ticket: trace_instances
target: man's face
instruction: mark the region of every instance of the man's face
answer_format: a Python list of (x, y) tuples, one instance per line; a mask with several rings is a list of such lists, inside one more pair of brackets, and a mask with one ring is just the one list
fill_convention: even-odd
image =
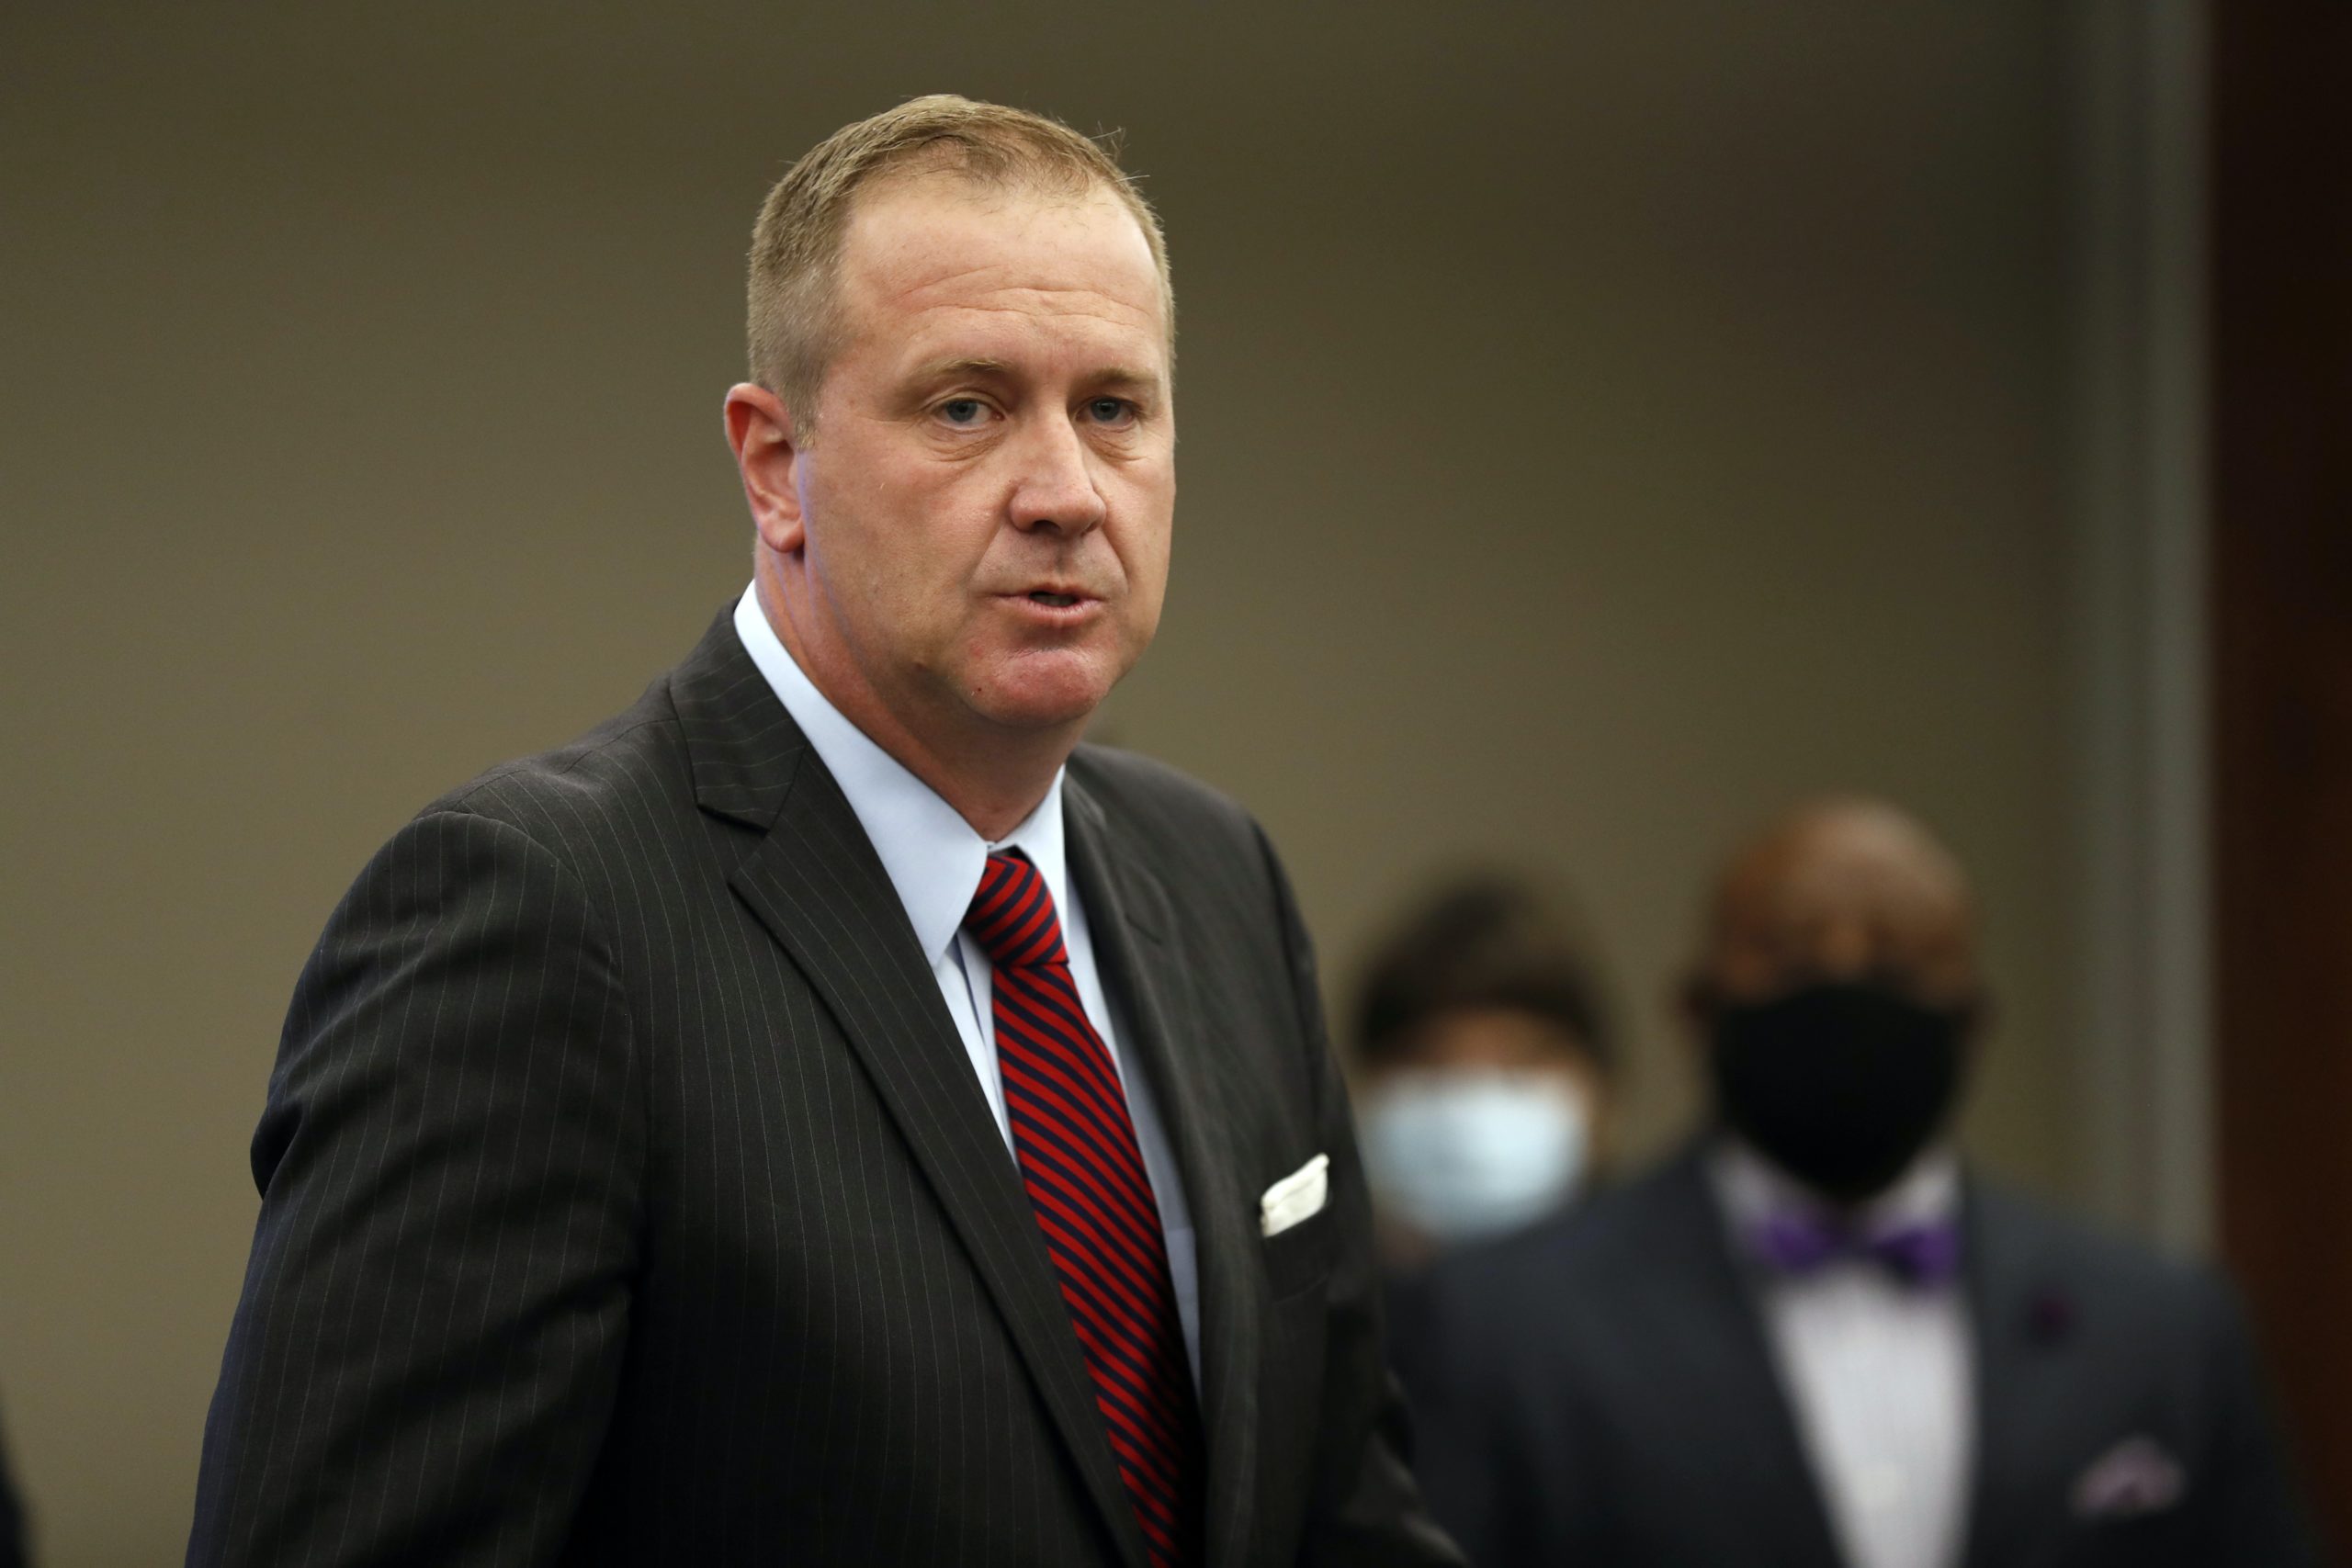
[(1717, 891), (1709, 942), (1685, 998), (1704, 1052), (1718, 1113), (1741, 1141), (1832, 1204), (1858, 1204), (1886, 1190), (1948, 1126), (1965, 1077), (1978, 1000), (1969, 898), (1958, 864), (1918, 827), (1888, 807), (1856, 802), (1798, 813), (1732, 862)]
[(854, 707), (869, 694), (899, 723), (926, 739), (992, 728), (1031, 731), (1081, 723), (1141, 655), (1157, 627), (1166, 581), (1175, 487), (1168, 320), (1155, 261), (1135, 218), (1107, 191), (1072, 197), (979, 190), (944, 176), (907, 176), (860, 197), (845, 231), (838, 277), (845, 338), (821, 385), (815, 432), (794, 465), (806, 546), (782, 568), (802, 575), (797, 630)]

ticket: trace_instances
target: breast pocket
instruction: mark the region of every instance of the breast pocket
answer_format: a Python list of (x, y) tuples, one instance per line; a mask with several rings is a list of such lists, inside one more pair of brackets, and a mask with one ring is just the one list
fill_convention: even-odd
[(1312, 1215), (1263, 1240), (1262, 1248), (1272, 1296), (1278, 1302), (1313, 1290), (1325, 1280), (1332, 1266), (1336, 1227), (1328, 1211)]
[(1329, 1215), (1329, 1157), (1318, 1152), (1295, 1170), (1269, 1185), (1260, 1199), (1258, 1219), (1272, 1296), (1278, 1301), (1308, 1289), (1321, 1280), (1330, 1267), (1334, 1226)]

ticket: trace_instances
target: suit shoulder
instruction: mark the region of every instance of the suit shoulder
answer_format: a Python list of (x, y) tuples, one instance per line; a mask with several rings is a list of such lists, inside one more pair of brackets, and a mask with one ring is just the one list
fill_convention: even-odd
[(693, 778), (664, 679), (656, 681), (634, 705), (560, 746), (498, 764), (426, 804), (370, 853), (329, 919), (329, 937), (392, 899), (401, 907), (444, 909), (498, 886), (501, 879), (522, 865), (555, 870), (563, 896), (608, 911), (687, 857), (679, 835), (691, 832), (696, 817)]
[(419, 818), (447, 814), (482, 817), (513, 828), (559, 854), (580, 848), (587, 836), (608, 836), (616, 821), (670, 815), (693, 800), (692, 773), (665, 681), (657, 681), (635, 705), (562, 745), (498, 764), (426, 805)]
[(1480, 1315), (1555, 1312), (1564, 1302), (1595, 1306), (1645, 1279), (1645, 1264), (1660, 1233), (1688, 1222), (1678, 1211), (1688, 1202), (1688, 1173), (1671, 1163), (1590, 1196), (1566, 1213), (1531, 1228), (1449, 1256), (1432, 1270), (1433, 1290), (1454, 1310)]
[(1069, 776), (1125, 826), (1176, 845), (1199, 845), (1204, 835), (1212, 841), (1227, 840), (1236, 848), (1251, 847), (1261, 835), (1252, 816), (1234, 798), (1157, 760), (1131, 751), (1091, 744), (1079, 746), (1069, 761)]
[(2005, 1230), (2014, 1242), (2025, 1242), (2038, 1254), (2069, 1258), (2084, 1269), (2115, 1280), (2120, 1286), (2163, 1290), (2192, 1285), (2205, 1271), (2198, 1266), (2165, 1255), (2104, 1224), (2000, 1181), (1971, 1174), (1968, 1202), (1978, 1212), (1978, 1224)]
[(2088, 1308), (2111, 1323), (2134, 1321), (2169, 1334), (2199, 1334), (2235, 1321), (2234, 1293), (2222, 1271), (2207, 1262), (2174, 1256), (2000, 1183), (1972, 1177), (1969, 1201), (1978, 1210), (1977, 1224), (2010, 1256), (2027, 1260), (2042, 1274), (2064, 1280)]

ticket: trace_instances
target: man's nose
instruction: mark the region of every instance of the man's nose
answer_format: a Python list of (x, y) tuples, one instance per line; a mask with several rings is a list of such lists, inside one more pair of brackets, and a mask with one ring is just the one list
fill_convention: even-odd
[(1102, 525), (1108, 509), (1093, 475), (1091, 456), (1073, 422), (1065, 416), (1038, 421), (1018, 444), (1016, 453), (1021, 465), (1011, 503), (1011, 522), (1023, 532), (1048, 528), (1075, 538)]

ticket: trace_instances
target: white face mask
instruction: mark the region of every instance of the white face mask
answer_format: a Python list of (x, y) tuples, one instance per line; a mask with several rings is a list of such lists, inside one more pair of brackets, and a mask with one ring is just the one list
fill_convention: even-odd
[(1399, 1072), (1367, 1096), (1361, 1118), (1362, 1150), (1375, 1198), (1391, 1217), (1442, 1245), (1502, 1234), (1530, 1224), (1569, 1201), (1583, 1179), (1589, 1149), (1589, 1113), (1583, 1097), (1554, 1073), (1453, 1069)]

